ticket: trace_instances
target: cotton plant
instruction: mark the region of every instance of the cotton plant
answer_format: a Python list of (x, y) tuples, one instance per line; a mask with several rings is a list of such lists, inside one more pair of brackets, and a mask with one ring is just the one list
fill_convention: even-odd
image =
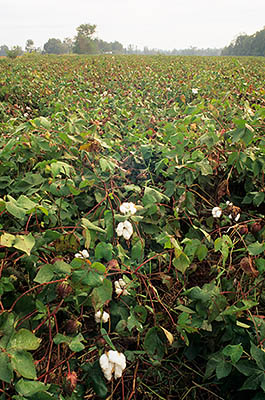
[(106, 378), (109, 382), (112, 378), (114, 372), (114, 378), (116, 379), (121, 377), (124, 369), (126, 368), (126, 358), (124, 354), (120, 352), (112, 350), (111, 350), (100, 356), (99, 363), (103, 373)]

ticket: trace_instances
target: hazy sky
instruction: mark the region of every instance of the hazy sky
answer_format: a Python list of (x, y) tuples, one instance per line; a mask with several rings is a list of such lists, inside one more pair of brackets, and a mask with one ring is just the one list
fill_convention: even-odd
[(219, 48), (229, 44), (234, 37), (243, 32), (250, 34), (262, 29), (265, 24), (265, 0), (0, 0), (0, 45), (19, 45), (24, 48), (27, 39), (32, 39), (36, 46), (42, 47), (49, 38), (58, 38), (62, 40), (66, 37), (74, 37), (78, 26), (83, 23), (97, 24), (96, 36), (107, 41), (120, 41), (125, 47), (132, 43), (142, 49), (145, 45), (150, 48), (171, 49), (175, 48), (179, 49), (194, 46), (201, 48), (214, 47)]

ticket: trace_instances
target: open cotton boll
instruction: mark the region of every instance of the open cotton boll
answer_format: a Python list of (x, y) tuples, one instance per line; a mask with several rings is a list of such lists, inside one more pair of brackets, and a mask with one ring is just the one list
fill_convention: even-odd
[(219, 207), (214, 207), (212, 210), (212, 214), (214, 218), (220, 218), (222, 214), (222, 209)]
[(120, 207), (120, 212), (124, 214), (130, 213), (130, 214), (134, 215), (137, 211), (136, 207), (134, 203), (130, 202), (129, 203), (125, 202), (126, 203), (122, 203)]
[(125, 282), (121, 277), (118, 281), (120, 287), (123, 288), (127, 285), (126, 284)]
[(75, 254), (75, 258), (82, 258), (84, 259), (89, 258), (89, 254), (87, 250), (85, 249), (81, 251), (80, 252)]
[(119, 366), (123, 369), (125, 369), (126, 365), (126, 359), (124, 354), (116, 351), (110, 350), (108, 353), (109, 360), (114, 364), (120, 365)]
[(103, 371), (108, 370), (110, 366), (112, 367), (112, 365), (110, 365), (110, 362), (108, 356), (106, 354), (102, 354), (99, 360), (99, 362), (100, 366)]
[(115, 367), (114, 371), (114, 375), (115, 379), (120, 378), (121, 378), (123, 370), (123, 368), (119, 365), (116, 364)]
[(98, 324), (99, 323), (102, 321), (104, 323), (106, 323), (109, 319), (110, 315), (106, 312), (104, 311), (103, 313), (100, 309), (99, 311), (95, 313), (95, 320)]
[(132, 225), (129, 221), (125, 220), (127, 221), (121, 222), (119, 223), (116, 229), (118, 236), (123, 236), (128, 241), (133, 233), (133, 229)]

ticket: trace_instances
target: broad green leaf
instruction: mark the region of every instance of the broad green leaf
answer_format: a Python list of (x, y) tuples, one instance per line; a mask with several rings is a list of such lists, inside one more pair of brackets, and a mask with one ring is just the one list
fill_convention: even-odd
[(71, 266), (62, 260), (57, 260), (53, 265), (53, 269), (56, 274), (63, 275), (70, 275), (71, 271)]
[(13, 379), (13, 370), (11, 367), (10, 361), (7, 353), (3, 352), (0, 349), (0, 380), (5, 382), (10, 383)]
[(216, 369), (216, 375), (218, 380), (223, 378), (229, 375), (232, 369), (232, 364), (229, 362), (224, 361), (226, 360), (222, 360), (217, 364)]
[(204, 260), (206, 258), (208, 251), (207, 247), (204, 245), (200, 245), (197, 250), (196, 253), (197, 256), (199, 260), (200, 261)]
[(113, 247), (111, 243), (99, 242), (101, 243), (98, 243), (95, 249), (95, 258), (101, 260), (101, 259), (105, 259), (106, 261), (110, 261), (112, 258)]
[(243, 348), (240, 343), (237, 345), (228, 345), (224, 348), (222, 352), (225, 356), (230, 357), (232, 363), (234, 364), (238, 362), (241, 357), (243, 353)]
[(34, 247), (35, 243), (35, 238), (30, 234), (28, 235), (16, 235), (16, 239), (13, 245), (16, 249), (22, 250), (24, 252), (29, 256), (30, 256), (32, 248)]
[(38, 393), (47, 391), (49, 389), (50, 385), (45, 385), (44, 383), (35, 381), (29, 381), (22, 378), (16, 383), (15, 388), (18, 393), (23, 396), (30, 397)]
[(252, 357), (253, 357), (256, 362), (258, 367), (262, 370), (265, 371), (265, 352), (261, 350), (261, 349), (256, 346), (251, 342), (251, 346), (250, 353)]
[(247, 248), (250, 255), (258, 255), (264, 252), (265, 250), (265, 243), (254, 242), (256, 243), (251, 243)]
[(35, 379), (36, 377), (36, 371), (33, 358), (32, 355), (28, 352), (24, 350), (19, 350), (21, 351), (15, 351), (11, 353), (11, 362), (13, 369), (17, 372), (23, 377), (29, 379)]
[(3, 246), (8, 247), (12, 247), (16, 239), (16, 237), (14, 235), (6, 233), (4, 233), (4, 234), (0, 236), (0, 244)]
[(41, 283), (43, 283), (51, 281), (53, 279), (54, 273), (53, 266), (49, 264), (46, 264), (40, 268), (35, 278), (34, 279), (35, 282), (43, 284)]
[(82, 225), (83, 227), (88, 229), (91, 230), (96, 231), (101, 233), (105, 233), (105, 230), (99, 227), (91, 222), (85, 218), (82, 218), (81, 221), (82, 221)]
[(26, 212), (24, 208), (17, 206), (16, 202), (14, 201), (10, 201), (6, 203), (6, 210), (12, 215), (21, 220), (23, 220), (25, 218)]
[(112, 299), (112, 292), (113, 290), (111, 281), (105, 278), (101, 286), (97, 288), (94, 288), (91, 297), (92, 304), (95, 310), (96, 311), (100, 310), (106, 302)]
[(32, 332), (26, 329), (22, 328), (17, 332), (16, 333), (11, 340), (8, 346), (8, 351), (19, 350), (35, 350), (39, 347), (41, 340), (42, 339), (37, 338)]
[(144, 343), (144, 348), (149, 355), (151, 357), (155, 359), (161, 360), (163, 357), (165, 353), (165, 345), (167, 341), (166, 335), (165, 334), (161, 328), (157, 327), (153, 327), (151, 328), (150, 328), (145, 336)]

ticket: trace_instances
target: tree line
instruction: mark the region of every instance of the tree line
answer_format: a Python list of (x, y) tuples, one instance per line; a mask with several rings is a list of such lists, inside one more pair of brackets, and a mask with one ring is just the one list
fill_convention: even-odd
[[(171, 50), (151, 49), (145, 46), (143, 50), (138, 49), (137, 46), (129, 45), (126, 49), (119, 41), (109, 42), (94, 37), (96, 29), (96, 25), (88, 24), (82, 24), (76, 29), (78, 34), (73, 38), (66, 38), (62, 41), (56, 38), (51, 38), (44, 44), (43, 49), (35, 47), (32, 39), (27, 40), (25, 48), (26, 53), (61, 54), (135, 54), (150, 55), (163, 54), (168, 55), (221, 56), (265, 56), (265, 28), (262, 30), (250, 36), (243, 34), (239, 35), (231, 44), (223, 49), (212, 48), (202, 49), (192, 46), (186, 49), (175, 49)], [(14, 58), (24, 53), (20, 46), (15, 46), (10, 49), (5, 44), (0, 47), (0, 56), (7, 56)]]
[(243, 34), (239, 35), (236, 39), (231, 42), (229, 46), (225, 47), (222, 51), (221, 55), (226, 56), (232, 55), (233, 56), (265, 56), (265, 27), (261, 30), (252, 35)]

